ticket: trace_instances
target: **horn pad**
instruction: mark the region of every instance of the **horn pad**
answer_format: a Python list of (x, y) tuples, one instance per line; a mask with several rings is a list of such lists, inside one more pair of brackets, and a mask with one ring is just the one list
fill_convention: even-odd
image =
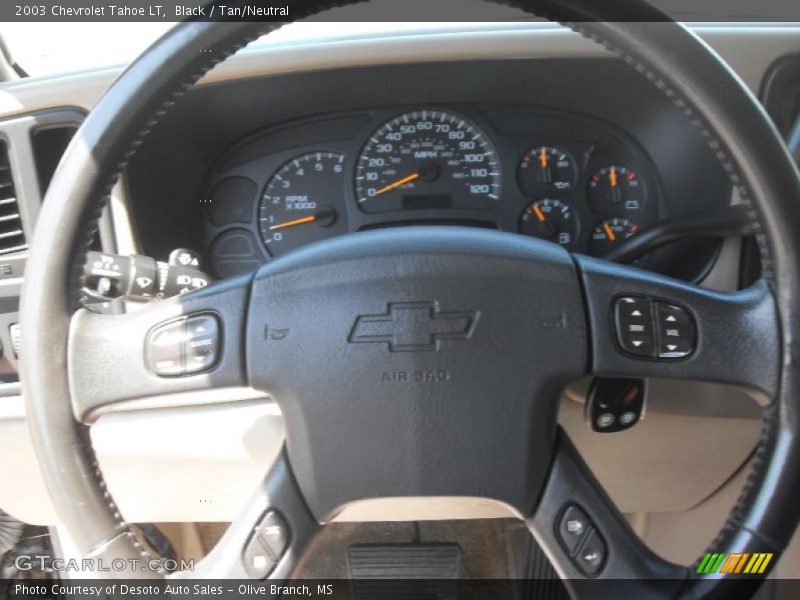
[(264, 265), (254, 279), (248, 318), (247, 363), (251, 385), (270, 394), (279, 404), (286, 422), (288, 457), (313, 515), (324, 523), (349, 502), (366, 498), (408, 496), (475, 496), (499, 500), (523, 515), (531, 514), (548, 470), (555, 436), (557, 399), (562, 386), (585, 373), (588, 365), (586, 318), (576, 269), (568, 252), (553, 244), (501, 232), (453, 227), (413, 227), (352, 234), (312, 245)]

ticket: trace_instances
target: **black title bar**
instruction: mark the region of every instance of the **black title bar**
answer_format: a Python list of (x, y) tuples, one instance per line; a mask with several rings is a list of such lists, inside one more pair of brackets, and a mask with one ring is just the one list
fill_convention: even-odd
[[(309, 2), (298, 4), (296, 0), (133, 0), (6, 0), (0, 3), (0, 21), (9, 22), (177, 22), (189, 19), (204, 21), (221, 21), (282, 22), (296, 20), (301, 14), (300, 6), (307, 7)], [(530, 14), (507, 6), (481, 0), (371, 0), (371, 1), (324, 12), (310, 20), (332, 22), (415, 21), (438, 22), (461, 21), (477, 22), (488, 21), (533, 20)], [(688, 22), (800, 22), (800, 2), (794, 0), (654, 0), (650, 2), (673, 20)], [(633, 8), (627, 16), (625, 10), (626, 0), (610, 0), (616, 4), (615, 10), (621, 20), (638, 21), (638, 13)]]

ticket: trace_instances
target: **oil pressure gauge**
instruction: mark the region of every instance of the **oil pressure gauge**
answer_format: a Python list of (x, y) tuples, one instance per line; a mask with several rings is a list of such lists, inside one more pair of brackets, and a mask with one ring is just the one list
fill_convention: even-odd
[(540, 146), (529, 151), (524, 154), (518, 167), (518, 179), (520, 187), (525, 194), (533, 194), (536, 190), (549, 189), (567, 193), (574, 187), (577, 176), (577, 169), (573, 160), (567, 151), (557, 147), (549, 146)]

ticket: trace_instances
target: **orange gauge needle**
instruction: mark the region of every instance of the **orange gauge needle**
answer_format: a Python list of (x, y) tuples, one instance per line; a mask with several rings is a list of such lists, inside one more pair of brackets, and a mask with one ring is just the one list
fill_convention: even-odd
[(546, 150), (547, 149), (543, 148), (540, 151), (540, 163), (542, 168), (547, 168), (549, 162)]
[(376, 189), (375, 195), (379, 195), (392, 190), (406, 183), (413, 181), (417, 179), (421, 176), (419, 172), (415, 172), (400, 179), (377, 190)]
[(546, 219), (545, 216), (538, 205), (533, 205), (533, 209), (537, 217), (540, 222), (544, 223)]
[(313, 222), (318, 219), (317, 215), (311, 215), (309, 216), (303, 217), (280, 223), (275, 224), (270, 226), (268, 230), (275, 230), (282, 229), (299, 225), (307, 223)]
[(616, 235), (613, 230), (608, 223), (604, 223), (603, 226), (609, 240), (613, 242), (616, 241)]
[(618, 184), (618, 175), (615, 167), (613, 165), (610, 170), (609, 176), (610, 182), (611, 187), (615, 188)]

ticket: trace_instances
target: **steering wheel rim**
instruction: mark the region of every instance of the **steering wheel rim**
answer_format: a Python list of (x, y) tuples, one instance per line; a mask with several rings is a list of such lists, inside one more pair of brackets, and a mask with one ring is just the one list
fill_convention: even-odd
[[(746, 381), (771, 397), (751, 477), (710, 552), (782, 552), (800, 518), (795, 489), (800, 478), (800, 417), (796, 398), (800, 381), (794, 340), (798, 329), (798, 283), (800, 279), (800, 216), (792, 204), (800, 198), (799, 174), (775, 129), (750, 93), (705, 44), (679, 24), (660, 22), (665, 18), (642, 3), (636, 10), (642, 22), (631, 22), (628, 4), (624, 19), (611, 8), (593, 6), (589, 0), (526, 2), (521, 0), (507, 3), (567, 23), (571, 28), (611, 49), (671, 98), (699, 128), (721, 160), (744, 202), (752, 206), (764, 230), (758, 239), (762, 254), (765, 283), (735, 298), (702, 291), (574, 256), (583, 284), (598, 301), (608, 302), (618, 288), (611, 281), (621, 277), (654, 294), (680, 298), (701, 314), (736, 308), (736, 318), (751, 327), (773, 317), (777, 346), (759, 342), (743, 328), (733, 328), (755, 346), (727, 363), (744, 365), (760, 351), (772, 362), (759, 379)], [(275, 28), (271, 25), (188, 23), (173, 29), (143, 54), (115, 83), (84, 123), (64, 157), (47, 195), (27, 266), (22, 305), (22, 344), (26, 351), (21, 374), (31, 431), (47, 484), (63, 524), (85, 554), (140, 559), (146, 554), (124, 523), (105, 487), (83, 424), (75, 416), (87, 416), (79, 400), (100, 384), (68, 377), (75, 365), (68, 353), (96, 358), (74, 333), (81, 329), (94, 344), (91, 315), (74, 316), (82, 262), (102, 201), (126, 161), (155, 122), (201, 75), (252, 39)], [(303, 548), (299, 544), (313, 537), (320, 515), (301, 511), (305, 496), (284, 452), (265, 483), (263, 503), (249, 510), (261, 514), (266, 506), (281, 505), (282, 515), (294, 525), (292, 545), (271, 576), (287, 576)], [(581, 577), (557, 552), (551, 522), (564, 504), (554, 501), (525, 518), (561, 573)], [(177, 309), (173, 302), (155, 316), (159, 318), (223, 297), (222, 312), (246, 309), (240, 279), (195, 294)], [(634, 563), (626, 574), (682, 579), (687, 572), (658, 562), (646, 550), (620, 538), (620, 552)], [(729, 573), (711, 577), (690, 577), (687, 583), (661, 589), (664, 595), (723, 595), (742, 583)], [(564, 483), (578, 476), (593, 481), (563, 436), (556, 436), (551, 483), (556, 471)], [(601, 491), (591, 493), (591, 516), (601, 519), (608, 542), (614, 550), (616, 537), (629, 534)], [(620, 362), (602, 363), (600, 346), (592, 347), (592, 371), (622, 374)], [(331, 7), (325, 2), (298, 2), (295, 15), (300, 18)], [(319, 258), (304, 252), (294, 267), (317, 267)], [(490, 240), (486, 253), (509, 247), (506, 241)], [(701, 324), (708, 339), (723, 339), (712, 326)], [(238, 380), (242, 372), (221, 374), (222, 383)], [(381, 235), (380, 242), (403, 243), (390, 233)], [(589, 314), (593, 324), (608, 320), (602, 314)], [(547, 499), (550, 488), (543, 481), (538, 489)], [(658, 373), (676, 377), (679, 370), (668, 368)], [(747, 579), (755, 583), (769, 571)], [(577, 594), (587, 589), (574, 583)]]

